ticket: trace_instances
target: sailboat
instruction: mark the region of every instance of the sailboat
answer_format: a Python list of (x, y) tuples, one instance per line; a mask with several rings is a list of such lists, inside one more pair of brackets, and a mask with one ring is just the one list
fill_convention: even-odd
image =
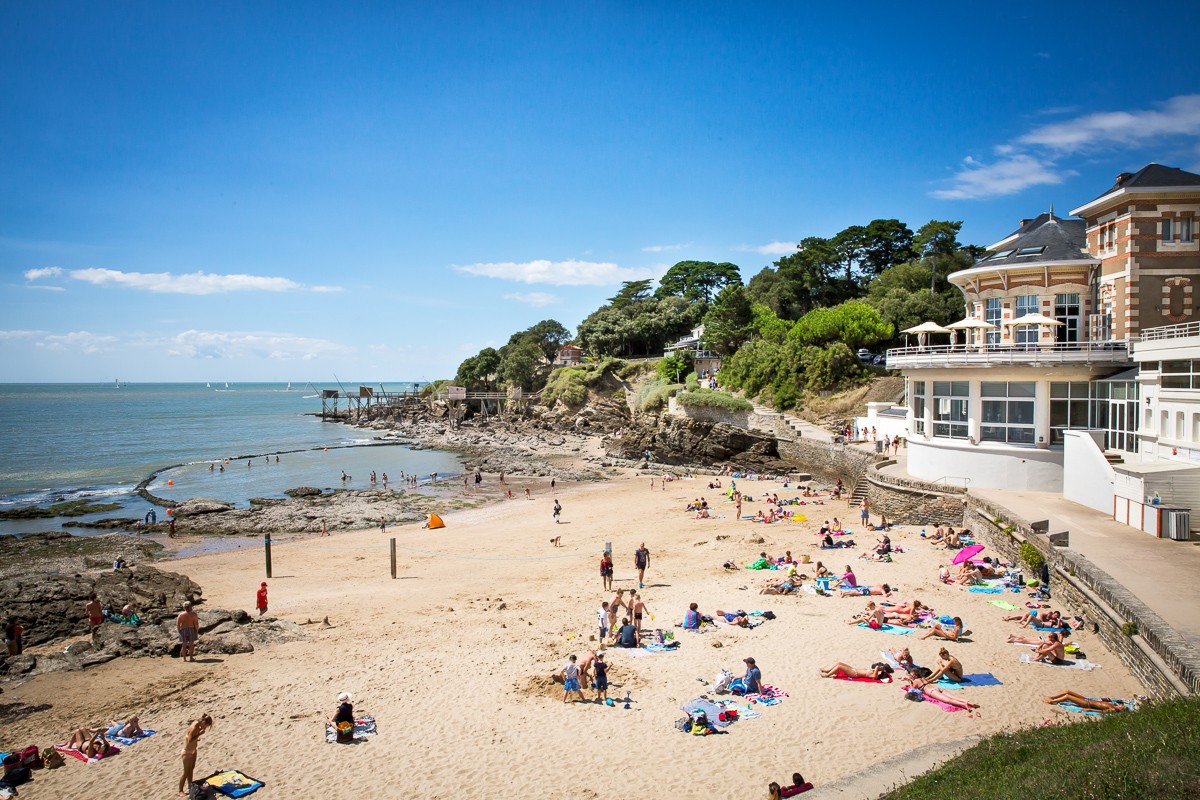
[(292, 390), (292, 386), (290, 381), (289, 381), (285, 390), (286, 391), (290, 391)]
[(229, 389), (229, 383), (227, 382), (225, 382), (225, 389)]
[(115, 383), (114, 388), (118, 388), (117, 389), (121, 388), (121, 385), (119, 379), (115, 379)]
[(211, 388), (211, 384), (210, 382), (206, 382), (206, 388)]

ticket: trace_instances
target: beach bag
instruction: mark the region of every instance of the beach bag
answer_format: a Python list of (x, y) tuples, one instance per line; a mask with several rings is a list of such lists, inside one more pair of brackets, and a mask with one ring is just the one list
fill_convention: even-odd
[(65, 762), (61, 753), (53, 749), (53, 747), (46, 747), (41, 754), (46, 768), (52, 770), (63, 766)]
[(690, 732), (692, 721), (691, 716), (685, 715), (676, 721), (675, 726), (678, 731), (687, 733)]
[(734, 678), (734, 676), (729, 670), (721, 669), (714, 683), (714, 692), (719, 693), (727, 693)]
[(776, 615), (771, 611), (765, 611), (762, 615), (764, 619), (771, 620), (776, 619)]
[(218, 796), (215, 788), (206, 782), (202, 781), (195, 781), (190, 784), (188, 795), (188, 800), (216, 800)]
[(44, 763), (39, 749), (37, 745), (30, 745), (20, 752), (20, 766), (30, 769), (39, 769), (43, 767)]
[(923, 702), (923, 694), (920, 690), (914, 689), (910, 689), (905, 692), (906, 700), (917, 702)]

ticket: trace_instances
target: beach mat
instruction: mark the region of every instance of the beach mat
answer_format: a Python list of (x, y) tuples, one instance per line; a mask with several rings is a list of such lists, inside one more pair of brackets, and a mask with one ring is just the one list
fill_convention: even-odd
[(1021, 655), (1020, 659), (1022, 663), (1033, 664), (1038, 664), (1063, 669), (1074, 669), (1088, 671), (1096, 669), (1101, 666), (1085, 659), (1073, 660), (1066, 660), (1066, 664), (1053, 664), (1043, 661), (1034, 660), (1033, 654), (1027, 653)]
[(878, 683), (888, 683), (892, 682), (890, 679), (886, 681), (868, 677), (850, 677), (840, 672), (833, 679), (853, 682)]
[[(1073, 703), (1060, 703), (1052, 704), (1057, 708), (1076, 713), (1084, 714), (1089, 716), (1100, 717), (1112, 716), (1112, 713), (1106, 713), (1090, 709), (1085, 709)], [(1133, 706), (1130, 701), (1117, 701), (1124, 705), (1131, 710), (1133, 710)], [(1098, 698), (1088, 698), (1095, 701)]]
[(90, 765), (112, 757), (121, 752), (120, 746), (110, 742), (110, 753), (102, 758), (90, 758), (86, 756), (78, 750), (70, 748), (65, 745), (54, 745), (55, 750), (65, 756), (69, 756)]
[(906, 635), (912, 633), (913, 629), (901, 626), (891, 625), (885, 625), (880, 628), (872, 628), (864, 623), (859, 623), (856, 627), (877, 632), (887, 633), (895, 635)]
[[(956, 712), (966, 710), (960, 707), (955, 706), (923, 693), (922, 694), (922, 702), (933, 705), (947, 712)], [(905, 687), (901, 687), (902, 691), (908, 691)]]
[(939, 687), (952, 689), (973, 686), (990, 686), (1003, 685), (1002, 682), (991, 673), (971, 673), (964, 675), (964, 680), (961, 682), (953, 682), (943, 677), (936, 682)]
[[(353, 738), (356, 742), (365, 741), (367, 736), (375, 735), (377, 732), (376, 722), (373, 716), (365, 715), (355, 719), (353, 734)], [(326, 743), (338, 743), (336, 731), (333, 725), (326, 721), (325, 734)]]
[(1016, 610), (1018, 607), (1004, 600), (990, 600), (988, 603), (1004, 610)]
[[(880, 653), (881, 658), (896, 670), (902, 673), (906, 672), (905, 668), (902, 667), (893, 655), (893, 654), (886, 650), (881, 650)], [(914, 662), (912, 667), (916, 668), (922, 666)]]
[(138, 737), (132, 737), (112, 736), (106, 737), (109, 741), (118, 743), (124, 746), (130, 746), (157, 733), (153, 730), (143, 729), (143, 735)]
[(263, 782), (254, 779), (237, 770), (225, 770), (215, 772), (201, 780), (213, 787), (216, 791), (229, 797), (238, 798), (247, 796), (263, 786)]
[(972, 593), (987, 594), (1002, 594), (1003, 590), (999, 588), (991, 587), (972, 586), (967, 590)]

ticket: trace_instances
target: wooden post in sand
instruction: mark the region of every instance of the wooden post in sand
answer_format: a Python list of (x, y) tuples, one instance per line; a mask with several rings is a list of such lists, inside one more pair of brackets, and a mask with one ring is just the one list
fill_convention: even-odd
[(269, 533), (264, 535), (265, 555), (265, 560), (266, 578), (272, 578), (271, 538)]
[(390, 566), (391, 576), (394, 580), (397, 576), (396, 547), (396, 540), (393, 536), (390, 540)]

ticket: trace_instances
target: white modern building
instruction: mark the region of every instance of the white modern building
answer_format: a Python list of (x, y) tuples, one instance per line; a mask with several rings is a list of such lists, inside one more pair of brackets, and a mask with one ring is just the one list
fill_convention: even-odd
[[(889, 350), (888, 366), (905, 374), (908, 403), (908, 470), (914, 477), (968, 486), (1065, 492), (1088, 494), (1086, 504), (1121, 516), (1113, 498), (1138, 492), (1141, 503), (1158, 491), (1160, 506), (1200, 507), (1200, 496), (1193, 497), (1187, 473), (1200, 466), (1200, 407), (1200, 343), (1193, 288), (1200, 280), (1200, 255), (1194, 233), (1194, 218), (1200, 214), (1200, 175), (1152, 164), (1133, 174), (1123, 173), (1111, 188), (1064, 219), (1050, 212), (1020, 223), (1018, 229), (994, 244), (977, 264), (948, 276), (964, 293), (966, 341)], [(1132, 478), (1132, 473), (1173, 477)]]

